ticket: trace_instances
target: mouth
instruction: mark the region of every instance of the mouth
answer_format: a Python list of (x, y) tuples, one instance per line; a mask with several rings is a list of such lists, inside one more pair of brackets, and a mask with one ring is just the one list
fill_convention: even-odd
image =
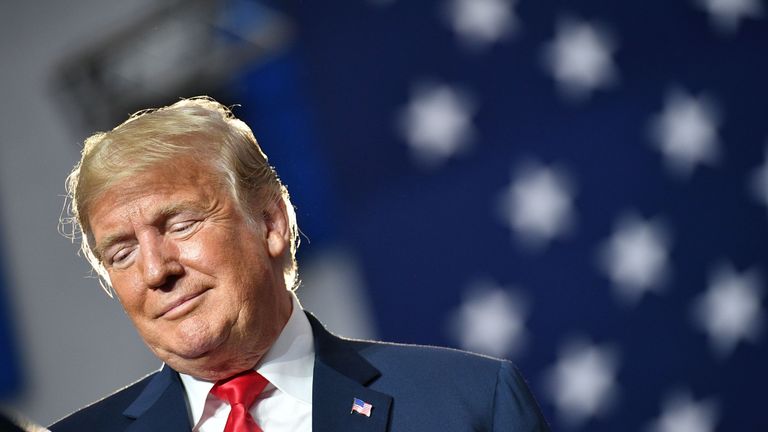
[(208, 289), (186, 295), (185, 295), (171, 302), (163, 308), (157, 318), (162, 318), (170, 320), (176, 319), (182, 317), (196, 308), (201, 301), (203, 295)]

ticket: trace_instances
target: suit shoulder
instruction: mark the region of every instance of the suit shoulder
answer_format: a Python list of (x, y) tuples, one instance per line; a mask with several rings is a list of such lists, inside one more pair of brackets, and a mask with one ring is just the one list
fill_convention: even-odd
[(361, 355), (373, 360), (380, 358), (389, 362), (393, 361), (397, 364), (406, 363), (431, 367), (438, 365), (449, 367), (471, 368), (496, 373), (504, 362), (509, 365), (509, 361), (456, 349), (436, 346), (367, 341), (362, 343), (360, 351)]
[[(493, 424), (492, 430), (515, 430), (548, 431), (548, 426), (535, 399), (522, 375), (515, 365), (509, 361), (459, 350), (439, 347), (372, 342), (362, 344), (360, 353), (382, 372), (382, 377), (373, 385), (391, 393), (398, 391), (400, 402), (418, 406), (420, 400), (428, 399), (450, 408), (451, 412), (442, 414), (449, 418), (460, 410), (456, 407), (462, 407), (465, 416), (473, 419), (474, 424)], [(412, 401), (407, 399), (416, 396)]]
[(513, 365), (508, 361), (450, 348), (381, 342), (372, 342), (358, 341), (356, 349), (360, 355), (381, 372), (378, 384), (384, 386), (398, 386), (405, 384), (423, 388), (430, 388), (440, 382), (439, 387), (449, 393), (464, 394), (468, 393), (493, 395), (504, 365), (514, 370)]
[(99, 431), (115, 430), (121, 421), (127, 421), (127, 417), (123, 416), (123, 412), (138, 396), (150, 380), (158, 373), (157, 371), (147, 375), (133, 383), (112, 393), (97, 401), (68, 415), (54, 423), (48, 428), (53, 432), (62, 432), (90, 430)]

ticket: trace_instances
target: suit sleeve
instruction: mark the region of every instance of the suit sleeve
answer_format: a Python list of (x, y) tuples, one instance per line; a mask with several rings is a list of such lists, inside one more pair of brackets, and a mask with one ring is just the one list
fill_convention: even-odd
[(530, 391), (523, 377), (514, 365), (508, 361), (504, 361), (499, 368), (493, 406), (493, 432), (550, 432), (549, 427), (534, 397)]

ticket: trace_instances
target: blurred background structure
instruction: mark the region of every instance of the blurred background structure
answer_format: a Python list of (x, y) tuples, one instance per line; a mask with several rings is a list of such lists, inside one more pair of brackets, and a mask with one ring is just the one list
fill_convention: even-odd
[(0, 119), (0, 265), (0, 396), (6, 404), (45, 425), (159, 367), (114, 300), (103, 294), (73, 245), (57, 233), (65, 177), (77, 159), (82, 139), (94, 131), (113, 127), (134, 111), (205, 93), (215, 97), (249, 123), (291, 192), (305, 239), (300, 251), (301, 302), (341, 335), (456, 347), (512, 359), (521, 367), (556, 430), (694, 432), (724, 430), (768, 430), (762, 395), (766, 381), (765, 273), (768, 262), (768, 58), (768, 20), (762, 0), (704, 0), (627, 2), (580, 0), (565, 3), (527, 0), (382, 0), (327, 2), (232, 0), (34, 2), (3, 4), (0, 80), (5, 98)]

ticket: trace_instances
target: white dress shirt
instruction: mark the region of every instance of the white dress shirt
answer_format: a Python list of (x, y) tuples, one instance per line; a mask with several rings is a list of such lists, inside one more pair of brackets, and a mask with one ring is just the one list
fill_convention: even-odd
[[(250, 409), (251, 415), (264, 432), (311, 431), (312, 405), (312, 391), (314, 360), (314, 345), (311, 327), (296, 297), (292, 295), (293, 306), (291, 316), (274, 344), (254, 369), (270, 382)], [(180, 374), (185, 391), (194, 432), (223, 432), (231, 408), (229, 404), (209, 393), (215, 382), (200, 380), (185, 374)]]

